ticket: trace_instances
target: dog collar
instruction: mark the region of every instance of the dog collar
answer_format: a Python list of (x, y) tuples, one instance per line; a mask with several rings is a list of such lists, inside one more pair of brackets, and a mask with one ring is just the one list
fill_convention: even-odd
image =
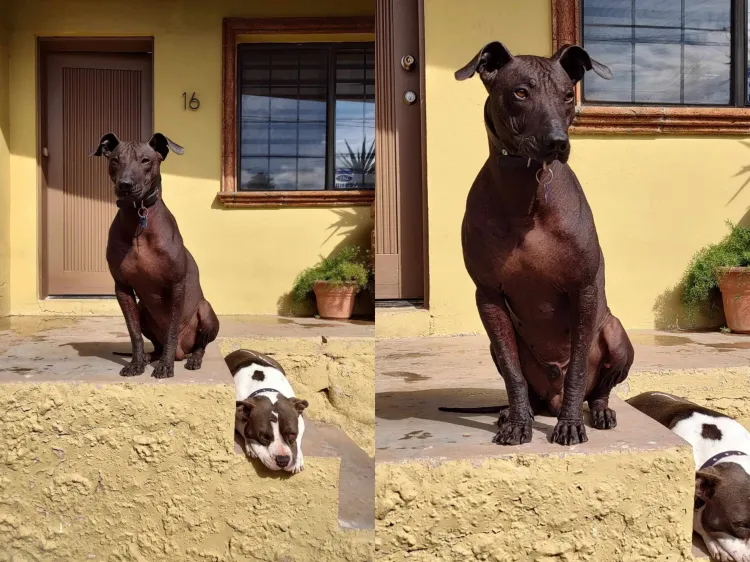
[(739, 451), (726, 451), (716, 455), (712, 457), (701, 466), (700, 471), (713, 466), (723, 459), (727, 457), (734, 456), (747, 456), (747, 454), (743, 452)]
[(484, 108), (484, 121), (490, 143), (497, 149), (501, 156), (498, 160), (499, 164), (504, 167), (530, 167), (532, 162), (531, 158), (518, 155), (512, 154), (503, 146), (495, 130), (489, 115), (489, 98), (487, 98)]
[[(139, 218), (139, 226), (142, 230), (146, 228), (148, 221), (148, 209), (154, 205), (155, 205), (159, 198), (159, 189), (157, 188), (151, 191), (146, 197), (139, 201), (133, 201), (132, 204), (133, 208), (137, 209), (137, 213)], [(118, 199), (116, 202), (117, 208), (126, 208), (130, 207), (130, 203)]]
[(276, 389), (268, 388), (262, 388), (255, 391), (248, 396), (248, 398), (252, 398), (262, 393), (269, 392), (274, 392), (280, 394), (280, 391)]

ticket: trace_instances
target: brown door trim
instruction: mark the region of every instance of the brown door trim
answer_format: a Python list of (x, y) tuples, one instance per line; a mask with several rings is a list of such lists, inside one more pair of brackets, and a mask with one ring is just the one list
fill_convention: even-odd
[[(37, 157), (38, 229), (37, 260), (39, 265), (37, 282), (39, 299), (44, 299), (50, 296), (48, 281), (49, 277), (47, 253), (48, 230), (47, 226), (48, 208), (47, 177), (49, 172), (47, 160), (43, 154), (43, 148), (49, 145), (47, 96), (50, 88), (47, 79), (47, 69), (49, 57), (62, 53), (99, 53), (106, 55), (115, 53), (144, 54), (153, 54), (154, 42), (152, 37), (39, 37), (37, 41), (36, 71), (37, 81), (36, 111), (37, 117)], [(148, 76), (149, 106), (144, 116), (153, 124), (153, 58)]]
[[(376, 109), (378, 168), (376, 194), (376, 300), (402, 299), (423, 299), (425, 294), (424, 197), (424, 65), (421, 29), (422, 12), (419, 0), (377, 0), (376, 49), (377, 78)], [(411, 65), (402, 63), (402, 56), (411, 55), (415, 60)], [(405, 97), (407, 92), (416, 93), (416, 102), (409, 103)]]

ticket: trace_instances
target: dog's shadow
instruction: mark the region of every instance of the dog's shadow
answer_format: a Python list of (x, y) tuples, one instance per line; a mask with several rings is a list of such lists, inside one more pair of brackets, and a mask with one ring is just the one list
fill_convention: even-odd
[(244, 440), (240, 433), (234, 430), (235, 453), (242, 454), (245, 458), (253, 467), (260, 478), (269, 479), (285, 480), (290, 478), (295, 475), (286, 471), (274, 471), (267, 468), (260, 460), (251, 458), (245, 451)]
[[(97, 357), (124, 367), (129, 364), (132, 357), (132, 347), (130, 342), (70, 342), (61, 344), (60, 347), (70, 347), (74, 349), (80, 357)], [(146, 353), (150, 353), (154, 350), (150, 343), (146, 343), (144, 347)]]
[[(442, 388), (408, 391), (377, 393), (376, 398), (376, 418), (395, 421), (412, 418), (424, 419), (433, 422), (447, 423), (487, 433), (489, 440), (497, 433), (496, 421), (500, 413), (469, 413), (440, 411), (439, 407), (473, 408), (491, 406), (508, 405), (507, 391), (500, 389), (478, 388)], [(551, 438), (555, 421), (547, 412), (540, 412), (535, 418), (532, 426), (534, 430), (544, 433), (549, 442)], [(588, 427), (592, 427), (590, 413), (584, 407), (584, 422)]]

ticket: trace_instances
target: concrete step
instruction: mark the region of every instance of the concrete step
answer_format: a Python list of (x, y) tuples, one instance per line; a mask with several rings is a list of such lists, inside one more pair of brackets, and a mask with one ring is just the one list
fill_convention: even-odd
[[(0, 319), (0, 394), (4, 384), (24, 383), (50, 390), (46, 383), (76, 383), (102, 385), (130, 386), (126, 393), (135, 401), (145, 399), (141, 387), (150, 393), (163, 387), (205, 386), (222, 394), (225, 411), (215, 413), (215, 417), (232, 424), (234, 408), (234, 383), (221, 352), (222, 346), (230, 349), (243, 342), (257, 344), (256, 349), (273, 353), (286, 365), (285, 356), (305, 349), (304, 358), (289, 366), (290, 374), (303, 380), (321, 378), (309, 371), (317, 365), (313, 360), (320, 356), (328, 362), (334, 361), (329, 355), (344, 363), (362, 360), (361, 354), (368, 352), (368, 334), (373, 335), (372, 322), (332, 322), (308, 319), (233, 316), (220, 318), (222, 329), (218, 341), (208, 347), (200, 371), (185, 370), (185, 362), (176, 362), (174, 378), (158, 380), (151, 377), (152, 367), (148, 367), (143, 375), (125, 378), (119, 375), (120, 370), (131, 358), (114, 353), (131, 353), (130, 342), (122, 317), (49, 318), (45, 317), (13, 317)], [(309, 419), (304, 441), (304, 453), (315, 469), (315, 459), (324, 459), (325, 466), (333, 465), (330, 460), (338, 460), (338, 522), (341, 530), (370, 530), (374, 528), (374, 460), (339, 427)], [(311, 385), (310, 414), (314, 416), (318, 389)], [(254, 466), (259, 478), (280, 477)], [(223, 436), (212, 435), (212, 439), (224, 439), (231, 449), (232, 431)], [(169, 425), (171, 412), (165, 411), (164, 425)], [(328, 377), (324, 368), (323, 376), (327, 385)], [(369, 349), (371, 364), (372, 348), (370, 344)], [(159, 420), (151, 420), (157, 427)]]
[(378, 560), (398, 560), (399, 552), (405, 550), (416, 560), (451, 560), (471, 555), (496, 560), (588, 560), (621, 562), (648, 558), (691, 560), (692, 499), (694, 490), (693, 461), (690, 447), (673, 433), (614, 396), (610, 404), (618, 415), (618, 427), (607, 431), (593, 430), (586, 412), (588, 443), (565, 448), (548, 442), (556, 419), (541, 415), (534, 419), (532, 443), (514, 447), (492, 445), (497, 415), (439, 412), (439, 406), (471, 407), (507, 404), (506, 391), (491, 359), (485, 337), (379, 340), (376, 346), (376, 528), (378, 532)]

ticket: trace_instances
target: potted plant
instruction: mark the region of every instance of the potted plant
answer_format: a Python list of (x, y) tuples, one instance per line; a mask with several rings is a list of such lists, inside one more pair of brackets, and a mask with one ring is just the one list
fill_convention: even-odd
[(305, 270), (299, 274), (294, 283), (292, 294), (295, 302), (302, 302), (308, 299), (314, 294), (320, 317), (326, 319), (350, 319), (353, 310), (356, 294), (361, 290), (366, 287), (369, 281), (370, 267), (368, 261), (356, 246), (347, 246), (333, 254), (320, 260), (316, 265)]
[(750, 228), (728, 224), (730, 230), (729, 234), (717, 244), (710, 245), (698, 251), (691, 261), (683, 278), (682, 302), (689, 316), (694, 317), (699, 314), (712, 316), (721, 301), (728, 328), (734, 333), (750, 333)]

